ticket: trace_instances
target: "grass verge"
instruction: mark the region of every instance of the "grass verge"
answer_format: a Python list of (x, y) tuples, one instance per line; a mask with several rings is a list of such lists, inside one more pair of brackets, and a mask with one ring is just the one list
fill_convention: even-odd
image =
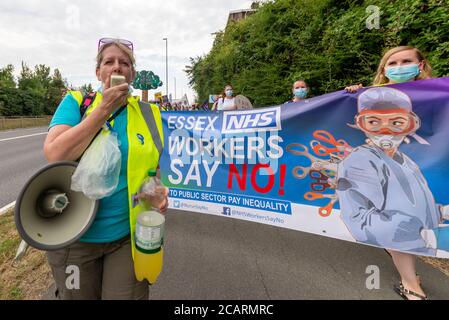
[(17, 249), (21, 241), (15, 226), (13, 212), (13, 208), (7, 213), (0, 217), (0, 300), (39, 300), (47, 292), (53, 281), (50, 269), (44, 252), (29, 247), (27, 253), (18, 263), (13, 261)]
[(446, 275), (449, 276), (449, 259), (439, 259), (427, 257), (420, 256), (420, 259), (426, 263), (429, 264), (435, 268), (438, 269)]

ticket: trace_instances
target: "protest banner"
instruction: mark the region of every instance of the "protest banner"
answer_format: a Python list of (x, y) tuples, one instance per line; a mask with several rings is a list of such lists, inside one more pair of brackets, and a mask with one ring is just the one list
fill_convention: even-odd
[(443, 218), (449, 215), (449, 196), (446, 179), (449, 175), (449, 125), (449, 77), (394, 85), (364, 88), (355, 93), (341, 91), (290, 104), (250, 110), (215, 112), (168, 112), (163, 114), (165, 148), (160, 162), (163, 183), (170, 188), (170, 207), (177, 209), (246, 220), (399, 251), (428, 256), (449, 258), (449, 226)]

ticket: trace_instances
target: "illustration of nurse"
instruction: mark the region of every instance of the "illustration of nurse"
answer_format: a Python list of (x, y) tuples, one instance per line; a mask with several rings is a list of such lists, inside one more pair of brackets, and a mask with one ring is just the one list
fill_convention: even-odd
[(338, 165), (337, 193), (339, 198), (342, 219), (355, 239), (360, 242), (391, 249), (433, 256), (449, 256), (449, 242), (444, 240), (449, 238), (449, 225), (440, 228), (439, 225), (442, 221), (442, 213), (448, 208), (437, 205), (424, 177), (416, 163), (397, 149), (401, 144), (410, 142), (408, 136), (415, 138), (420, 144), (429, 144), (415, 133), (422, 123), (419, 118), (412, 110), (412, 103), (408, 95), (396, 89), (385, 87), (374, 87), (363, 92), (358, 98), (358, 113), (355, 117), (355, 124), (351, 126), (364, 132), (367, 137), (366, 144), (356, 148), (343, 160)]

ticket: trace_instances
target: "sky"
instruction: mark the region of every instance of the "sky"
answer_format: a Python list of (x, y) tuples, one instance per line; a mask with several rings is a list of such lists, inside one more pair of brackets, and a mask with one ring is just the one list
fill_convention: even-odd
[(210, 51), (214, 38), (212, 33), (225, 29), (229, 11), (250, 8), (252, 1), (236, 0), (124, 0), (1, 0), (0, 5), (0, 69), (11, 63), (15, 68), (15, 76), (19, 75), (22, 60), (33, 69), (36, 64), (45, 64), (53, 69), (58, 68), (68, 83), (76, 87), (90, 82), (95, 89), (101, 85), (95, 76), (95, 61), (98, 40), (103, 37), (125, 38), (134, 42), (137, 70), (150, 70), (159, 76), (164, 83), (162, 88), (150, 91), (150, 99), (156, 91), (166, 91), (166, 43), (162, 38), (168, 38), (168, 79), (169, 91), (175, 98), (175, 88), (174, 83), (176, 77), (176, 97), (179, 98), (186, 93), (191, 103), (196, 93), (188, 85), (188, 78), (184, 71), (186, 65), (190, 64), (190, 57), (202, 56)]

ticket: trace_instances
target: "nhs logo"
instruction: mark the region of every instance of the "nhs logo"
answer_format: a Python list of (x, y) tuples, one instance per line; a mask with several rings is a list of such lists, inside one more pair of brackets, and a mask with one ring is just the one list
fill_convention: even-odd
[(266, 108), (258, 110), (244, 111), (229, 111), (223, 113), (223, 117), (222, 133), (239, 133), (246, 132), (269, 131), (281, 131), (281, 107), (273, 107), (271, 108)]

